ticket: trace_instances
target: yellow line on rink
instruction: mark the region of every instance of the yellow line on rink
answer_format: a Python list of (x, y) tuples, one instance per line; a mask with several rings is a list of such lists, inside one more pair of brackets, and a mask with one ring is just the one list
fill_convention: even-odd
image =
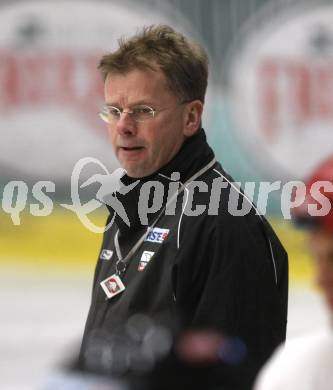
[[(24, 265), (28, 267), (51, 270), (55, 272), (59, 271), (72, 272), (91, 272), (96, 262), (102, 239), (102, 234), (93, 233), (83, 226), (75, 214), (63, 209), (55, 208), (52, 214), (46, 217), (34, 217), (27, 213), (21, 215), (21, 222), (20, 226), (14, 226), (9, 215), (0, 212), (0, 263), (3, 267), (7, 264), (20, 266)], [(270, 221), (289, 254), (290, 268), (289, 272), (291, 283), (312, 283), (313, 275), (313, 269), (312, 260), (307, 250), (305, 233), (294, 228), (290, 221), (274, 219)], [(88, 216), (96, 225), (102, 227), (107, 217), (107, 211), (100, 209)]]
[(287, 251), (289, 259), (289, 279), (291, 284), (301, 283), (302, 284), (314, 285), (314, 263), (307, 246), (307, 234), (305, 231), (295, 228), (291, 221), (279, 219), (269, 219), (276, 233)]
[[(36, 268), (51, 268), (55, 270), (66, 269), (66, 271), (84, 272), (86, 270), (90, 270), (95, 265), (102, 239), (102, 234), (94, 233), (85, 228), (76, 215), (69, 211), (60, 208), (54, 210), (50, 216), (44, 217), (34, 217), (27, 213), (21, 215), (21, 224), (18, 226), (14, 226), (9, 216), (2, 213), (0, 215), (0, 261), (4, 266), (7, 263), (29, 266)], [(94, 223), (98, 226), (103, 227), (107, 216), (107, 212), (98, 210), (89, 216)]]

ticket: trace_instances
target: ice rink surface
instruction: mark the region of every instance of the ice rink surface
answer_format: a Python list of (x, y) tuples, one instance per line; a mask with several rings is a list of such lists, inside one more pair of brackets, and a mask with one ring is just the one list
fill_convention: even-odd
[[(83, 329), (89, 305), (92, 275), (84, 274), (76, 275), (72, 272), (68, 274), (55, 274), (51, 272), (44, 272), (40, 274), (26, 270), (20, 271), (2, 267), (0, 276), (1, 292), (1, 299), (0, 303), (1, 321), (0, 346), (1, 353), (0, 370), (0, 390), (39, 390), (49, 375), (53, 373), (61, 363), (70, 358), (76, 353)], [(321, 296), (313, 289), (303, 286), (295, 286), (290, 289), (289, 310), (288, 339), (309, 331), (318, 329), (326, 325), (328, 320)]]

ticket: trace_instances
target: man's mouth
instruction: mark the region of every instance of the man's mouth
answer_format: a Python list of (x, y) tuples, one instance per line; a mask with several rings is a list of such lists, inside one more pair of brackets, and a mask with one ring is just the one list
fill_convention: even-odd
[(145, 149), (143, 146), (120, 146), (118, 150), (123, 157), (131, 159), (135, 159), (141, 157)]
[(126, 151), (133, 151), (143, 149), (143, 147), (141, 146), (136, 146), (132, 147), (119, 147), (122, 149)]

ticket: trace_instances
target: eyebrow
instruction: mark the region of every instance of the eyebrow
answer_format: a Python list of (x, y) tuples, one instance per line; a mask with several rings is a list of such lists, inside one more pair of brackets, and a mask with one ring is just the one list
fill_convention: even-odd
[[(153, 106), (152, 103), (149, 102), (149, 100), (140, 99), (140, 100), (133, 103), (128, 106), (129, 108), (135, 106), (142, 105)], [(107, 106), (111, 106), (119, 108), (124, 108), (119, 105), (120, 104), (113, 102), (106, 102), (105, 105)]]

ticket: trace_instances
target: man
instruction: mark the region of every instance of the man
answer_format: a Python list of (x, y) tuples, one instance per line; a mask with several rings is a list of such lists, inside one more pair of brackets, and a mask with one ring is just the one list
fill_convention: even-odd
[[(158, 360), (158, 348), (164, 348), (170, 338), (187, 329), (211, 329), (242, 339), (252, 360), (246, 375), (246, 384), (251, 383), (256, 372), (278, 344), (284, 340), (286, 328), (288, 271), (286, 253), (265, 219), (257, 214), (252, 204), (247, 215), (237, 217), (228, 212), (228, 201), (249, 202), (234, 184), (215, 159), (213, 151), (208, 145), (201, 123), (208, 73), (207, 55), (202, 48), (168, 26), (151, 26), (129, 39), (121, 42), (118, 50), (103, 57), (99, 66), (105, 81), (105, 96), (106, 106), (100, 116), (107, 122), (109, 135), (116, 156), (126, 173), (121, 179), (123, 187), (113, 194), (125, 208), (127, 220), (110, 207), (110, 215), (107, 222), (111, 227), (105, 234), (95, 274), (92, 301), (81, 348), (80, 360), (83, 367), (100, 367), (120, 374), (135, 369), (135, 360), (145, 361), (144, 354), (136, 349), (138, 335), (144, 329), (163, 329), (162, 345), (149, 351), (153, 363)], [(103, 286), (111, 275), (121, 284), (121, 292), (111, 298), (106, 295)], [(109, 255), (108, 261), (103, 257), (106, 250)], [(215, 183), (220, 183), (218, 192)]]
[[(262, 371), (256, 383), (256, 390), (293, 390), (297, 388), (304, 390), (327, 390), (332, 388), (333, 378), (332, 372), (333, 362), (333, 337), (332, 328), (309, 335), (303, 336), (287, 342), (285, 347), (280, 347)], [(318, 167), (307, 181), (305, 199), (300, 206), (294, 209), (293, 214), (295, 222), (299, 225), (309, 229), (308, 242), (315, 261), (315, 267), (317, 283), (323, 293), (332, 321), (333, 309), (333, 155)], [(327, 207), (323, 216), (313, 216), (313, 205), (318, 210), (322, 209), (324, 203)], [(315, 186), (318, 181), (325, 182), (324, 186), (320, 186), (320, 194), (315, 195)], [(304, 196), (303, 193), (297, 196)], [(326, 202), (322, 203), (325, 198)]]

